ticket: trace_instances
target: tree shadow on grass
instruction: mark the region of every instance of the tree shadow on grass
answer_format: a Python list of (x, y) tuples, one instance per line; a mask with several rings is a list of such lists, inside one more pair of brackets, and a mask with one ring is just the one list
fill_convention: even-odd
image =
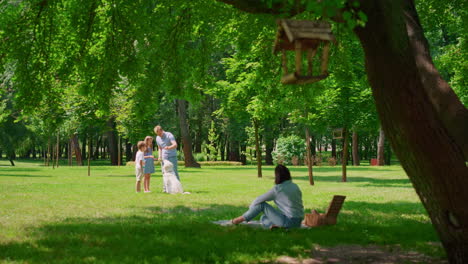
[(8, 168), (1, 168), (0, 170), (0, 174), (4, 173), (5, 172), (26, 172), (39, 171), (42, 169), (34, 168), (29, 168), (14, 167), (8, 166)]
[[(352, 183), (358, 182), (363, 184), (361, 186), (380, 187), (388, 187), (409, 188), (413, 188), (413, 187), (408, 179), (384, 179), (368, 177), (363, 177), (347, 176), (347, 182)], [(315, 184), (320, 184), (320, 182), (341, 182), (341, 175), (337, 176), (313, 176)], [(309, 181), (309, 176), (294, 176), (293, 180), (305, 181)], [(347, 184), (344, 181), (343, 184)]]
[(51, 177), (53, 176), (37, 175), (32, 175), (28, 174), (30, 175), (24, 174), (5, 174), (1, 172), (0, 173), (0, 177), (34, 177), (32, 178), (41, 177)]
[[(400, 167), (380, 166), (350, 166), (351, 165), (347, 166), (347, 171), (363, 171), (370, 172), (374, 171), (376, 172), (401, 170)], [(335, 166), (315, 166), (313, 167), (313, 171), (322, 172), (340, 172), (341, 174), (342, 169), (343, 168), (339, 165)], [(308, 168), (305, 166), (298, 167), (294, 166), (288, 166), (288, 168), (292, 171), (303, 171), (307, 172)]]
[[(405, 218), (401, 218), (393, 206), (381, 209), (382, 205), (356, 202), (346, 204), (347, 211), (359, 208), (360, 212), (347, 212), (340, 215), (338, 225), (278, 232), (241, 226), (220, 226), (210, 223), (215, 220), (229, 219), (242, 213), (247, 208), (228, 205), (213, 204), (198, 208), (179, 206), (170, 208), (154, 207), (143, 207), (138, 215), (106, 218), (71, 218), (61, 222), (48, 224), (31, 229), (31, 240), (24, 242), (13, 242), (0, 244), (0, 260), (34, 263), (65, 262), (75, 263), (92, 262), (134, 263), (139, 262), (160, 263), (204, 263), (227, 262), (234, 263), (257, 262), (274, 259), (280, 255), (295, 256), (305, 256), (315, 243), (324, 246), (332, 246), (344, 244), (357, 244), (361, 245), (378, 244), (392, 245), (399, 244), (407, 248), (440, 253), (440, 246), (428, 242), (438, 242), (431, 224)], [(411, 207), (410, 203), (406, 204), (394, 205)], [(377, 215), (372, 218), (365, 218), (372, 215)]]

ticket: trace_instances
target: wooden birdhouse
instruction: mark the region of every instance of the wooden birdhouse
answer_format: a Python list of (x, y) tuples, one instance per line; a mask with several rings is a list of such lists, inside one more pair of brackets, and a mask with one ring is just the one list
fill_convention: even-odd
[(332, 133), (333, 139), (343, 139), (343, 130), (345, 129), (341, 128), (335, 128), (337, 129), (333, 129)]
[[(282, 84), (303, 84), (316, 82), (328, 77), (328, 65), (330, 45), (331, 42), (337, 42), (331, 31), (331, 27), (328, 22), (320, 21), (296, 20), (281, 19), (277, 21), (278, 29), (273, 50), (275, 54), (280, 51), (282, 52), (282, 60), (283, 76), (281, 80)], [(291, 72), (288, 68), (287, 54), (286, 51), (295, 51), (295, 70)], [(313, 65), (313, 61), (321, 45), (322, 47), (322, 53), (320, 57), (320, 69), (314, 76)], [(307, 69), (305, 75), (303, 72), (303, 53), (306, 52), (307, 64)]]

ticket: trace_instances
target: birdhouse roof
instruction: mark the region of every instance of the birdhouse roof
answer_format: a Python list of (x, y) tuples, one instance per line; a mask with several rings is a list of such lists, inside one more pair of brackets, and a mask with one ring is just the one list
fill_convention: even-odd
[(328, 41), (334, 41), (335, 39), (331, 31), (331, 27), (329, 23), (324, 21), (295, 20), (281, 19), (279, 23), (280, 28), (283, 29), (289, 41), (292, 42), (298, 39), (318, 39)]
[(277, 21), (278, 27), (277, 37), (276, 37), (274, 50), (275, 52), (281, 49), (290, 49), (291, 44), (298, 40), (302, 41), (307, 45), (316, 45), (322, 41), (326, 41), (337, 42), (331, 30), (331, 26), (328, 22), (322, 21), (297, 20), (285, 19), (281, 19)]

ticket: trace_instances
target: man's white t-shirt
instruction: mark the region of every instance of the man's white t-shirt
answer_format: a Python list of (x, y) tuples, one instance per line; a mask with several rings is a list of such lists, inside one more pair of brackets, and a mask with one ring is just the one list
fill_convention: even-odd
[(135, 162), (135, 167), (139, 169), (141, 169), (141, 166), (140, 161), (143, 161), (143, 164), (145, 164), (144, 156), (144, 152), (143, 152), (139, 150), (136, 155)]

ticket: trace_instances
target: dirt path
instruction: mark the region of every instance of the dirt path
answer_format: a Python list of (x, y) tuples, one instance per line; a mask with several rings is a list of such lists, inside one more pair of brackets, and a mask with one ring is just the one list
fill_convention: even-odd
[(282, 264), (314, 264), (337, 263), (349, 264), (350, 263), (391, 264), (410, 263), (445, 264), (449, 262), (444, 259), (437, 259), (415, 252), (406, 252), (399, 249), (374, 246), (369, 246), (347, 245), (328, 248), (324, 248), (316, 246), (311, 252), (311, 258), (302, 259), (298, 259), (286, 256), (283, 256), (277, 259), (275, 263)]

